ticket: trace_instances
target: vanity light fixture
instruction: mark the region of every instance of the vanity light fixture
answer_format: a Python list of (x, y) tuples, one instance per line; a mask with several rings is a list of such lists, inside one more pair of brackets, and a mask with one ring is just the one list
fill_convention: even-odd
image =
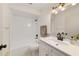
[(65, 3), (60, 3), (56, 6), (52, 7), (52, 13), (57, 14), (59, 10), (63, 11), (67, 8), (63, 7), (65, 6)]
[(67, 7), (73, 6), (77, 4), (78, 3), (58, 3), (57, 5), (52, 7), (52, 13), (55, 14), (56, 14), (60, 11), (64, 11), (66, 8)]

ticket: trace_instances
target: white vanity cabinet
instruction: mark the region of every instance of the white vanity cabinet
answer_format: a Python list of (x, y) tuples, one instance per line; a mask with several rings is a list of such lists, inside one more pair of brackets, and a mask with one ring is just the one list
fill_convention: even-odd
[(51, 53), (51, 56), (68, 56), (68, 55), (55, 48), (53, 47), (52, 46), (50, 51), (51, 51), (50, 55)]
[(39, 41), (39, 56), (49, 56), (50, 54), (50, 47), (48, 45), (41, 41)]
[(39, 56), (66, 56), (68, 55), (60, 51), (52, 46), (51, 46), (48, 44), (40, 40), (39, 43)]

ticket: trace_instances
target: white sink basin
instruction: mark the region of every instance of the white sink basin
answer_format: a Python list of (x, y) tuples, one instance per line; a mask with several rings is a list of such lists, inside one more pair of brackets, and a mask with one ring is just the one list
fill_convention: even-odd
[(69, 42), (71, 41), (66, 41), (67, 39), (64, 41), (62, 41), (55, 39), (52, 40), (51, 38), (51, 42), (55, 42), (52, 44), (55, 44), (57, 46), (68, 46), (73, 45)]

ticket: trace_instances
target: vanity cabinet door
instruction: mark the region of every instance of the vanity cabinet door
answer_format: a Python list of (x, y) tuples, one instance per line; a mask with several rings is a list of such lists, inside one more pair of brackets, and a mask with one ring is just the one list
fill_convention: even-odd
[(42, 41), (39, 41), (39, 56), (68, 56), (68, 55), (55, 48)]
[(51, 47), (51, 56), (68, 56), (68, 55), (64, 53), (53, 47)]
[(39, 43), (39, 56), (49, 56), (50, 54), (50, 50), (49, 46), (45, 43), (41, 41)]

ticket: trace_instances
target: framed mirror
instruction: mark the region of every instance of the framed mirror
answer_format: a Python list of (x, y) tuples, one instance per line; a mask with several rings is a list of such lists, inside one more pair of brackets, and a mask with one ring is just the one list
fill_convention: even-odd
[(46, 37), (47, 35), (47, 26), (46, 25), (42, 25), (41, 27), (40, 25), (40, 33), (41, 37)]

